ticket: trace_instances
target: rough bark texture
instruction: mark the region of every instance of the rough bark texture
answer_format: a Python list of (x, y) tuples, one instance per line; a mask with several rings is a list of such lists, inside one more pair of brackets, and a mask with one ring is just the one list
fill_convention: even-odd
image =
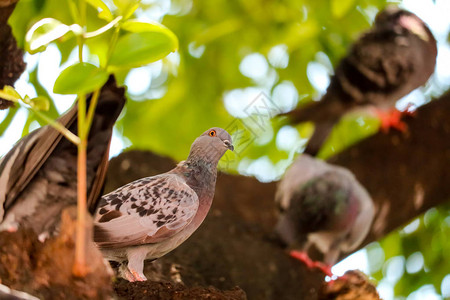
[(92, 220), (89, 220), (87, 249), (90, 272), (85, 278), (74, 278), (71, 272), (74, 260), (75, 240), (76, 207), (63, 211), (61, 231), (57, 237), (48, 239), (43, 243), (39, 242), (35, 233), (31, 230), (20, 230), (16, 233), (0, 232), (0, 282), (13, 289), (27, 292), (42, 299), (110, 299), (113, 292), (110, 284), (112, 275), (105, 267), (101, 254), (92, 241)]
[(330, 283), (324, 286), (324, 287), (320, 292), (319, 298), (323, 300), (355, 300), (359, 299), (370, 300), (379, 300), (381, 299), (378, 294), (375, 287), (369, 280), (366, 275), (359, 271), (352, 270), (346, 272), (345, 275)]
[[(18, 48), (10, 27), (7, 23), (7, 21), (13, 10), (18, 0), (1, 0), (0, 3), (0, 72), (0, 90), (6, 85), (13, 85), (14, 83), (20, 76), (25, 69), (26, 65), (23, 60), (23, 51)], [(14, 105), (14, 103), (0, 98), (0, 109), (4, 109)]]

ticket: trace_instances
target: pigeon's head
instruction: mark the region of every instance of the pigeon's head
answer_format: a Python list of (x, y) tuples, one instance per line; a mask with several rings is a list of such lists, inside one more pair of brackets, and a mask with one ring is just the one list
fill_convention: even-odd
[(234, 148), (230, 134), (225, 130), (221, 128), (217, 127), (213, 127), (206, 131), (196, 139), (192, 145), (188, 160), (196, 159), (195, 160), (201, 159), (205, 161), (213, 163), (217, 163), (227, 150), (232, 150), (233, 152)]
[(398, 34), (402, 34), (406, 32), (412, 33), (420, 38), (426, 42), (436, 43), (434, 38), (431, 32), (425, 23), (418, 17), (414, 14), (408, 11), (401, 9), (394, 5), (390, 5), (383, 10), (378, 13), (375, 19), (375, 28), (383, 30), (393, 30)]

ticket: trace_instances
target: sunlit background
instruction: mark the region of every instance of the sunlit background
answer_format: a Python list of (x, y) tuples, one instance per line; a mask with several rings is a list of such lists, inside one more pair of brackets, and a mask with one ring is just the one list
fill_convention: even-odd
[[(136, 11), (136, 18), (160, 21), (174, 31), (180, 40), (180, 50), (157, 62), (125, 72), (117, 79), (126, 84), (129, 101), (121, 119), (115, 129), (111, 147), (111, 156), (116, 156), (126, 148), (146, 149), (167, 155), (179, 160), (186, 156), (190, 142), (198, 133), (211, 126), (232, 127), (236, 124), (246, 129), (251, 140), (236, 156), (224, 158), (228, 163), (220, 165), (226, 171), (254, 176), (261, 181), (267, 182), (279, 179), (297, 153), (301, 153), (313, 127), (309, 123), (294, 127), (268, 119), (256, 125), (250, 122), (258, 101), (269, 101), (276, 112), (289, 112), (302, 101), (318, 100), (327, 88), (333, 67), (359, 33), (369, 27), (379, 8), (385, 5), (387, 1), (341, 1), (350, 8), (329, 8), (329, 3), (339, 1), (287, 1), (283, 4), (252, 1), (233, 3), (226, 1), (154, 1), (143, 1), (145, 8)], [(448, 207), (432, 209), (400, 230), (352, 255), (333, 268), (333, 273), (340, 275), (349, 269), (357, 268), (372, 276), (378, 283), (378, 289), (382, 299), (439, 299), (450, 298), (450, 244), (447, 240), (450, 232), (450, 215)], [(448, 41), (450, 26), (450, 0), (404, 0), (396, 3), (415, 13), (429, 25), (438, 43), (437, 70), (427, 86), (413, 92), (397, 103), (397, 108), (404, 108), (409, 102), (419, 106), (440, 95), (450, 87), (450, 49)], [(35, 96), (48, 94), (59, 114), (74, 104), (75, 96), (63, 96), (51, 92), (59, 72), (77, 60), (77, 49), (59, 44), (51, 44), (44, 53), (24, 56), (28, 68), (14, 86), (23, 95)], [(321, 154), (324, 158), (377, 131), (377, 121), (366, 115), (352, 115), (342, 121)], [(12, 113), (0, 110), (0, 155), (5, 154), (19, 138), (41, 125), (24, 107)], [(21, 0), (11, 21), (16, 36), (20, 36), (33, 22), (32, 18), (24, 23), (26, 5), (35, 5), (43, 2)], [(84, 48), (88, 61), (98, 65), (98, 59), (93, 46)], [(43, 9), (42, 16), (52, 15), (51, 5), (56, 5), (54, 0)], [(177, 138), (172, 137), (172, 132), (178, 132)]]

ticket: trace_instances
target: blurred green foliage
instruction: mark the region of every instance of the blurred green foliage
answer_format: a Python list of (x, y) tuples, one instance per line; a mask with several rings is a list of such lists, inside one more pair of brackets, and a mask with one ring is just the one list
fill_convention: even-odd
[[(186, 157), (192, 140), (207, 128), (214, 126), (224, 127), (233, 134), (238, 154), (229, 154), (221, 161), (221, 167), (233, 172), (256, 175), (262, 180), (273, 180), (280, 176), (296, 154), (302, 151), (306, 140), (313, 130), (311, 124), (301, 124), (292, 130), (282, 118), (270, 118), (275, 114), (320, 97), (320, 92), (311, 77), (312, 67), (319, 67), (323, 72), (331, 74), (333, 68), (359, 34), (369, 27), (377, 11), (386, 5), (387, 0), (282, 0), (278, 1), (258, 0), (159, 0), (143, 1), (133, 15), (139, 20), (157, 20), (175, 33), (179, 41), (179, 51), (158, 62), (140, 68), (137, 76), (132, 76), (129, 66), (114, 71), (119, 82), (130, 85), (125, 113), (116, 127), (132, 148), (147, 149), (181, 160)], [(404, 229), (393, 233), (381, 241), (368, 246), (369, 260), (373, 277), (381, 281), (388, 281), (395, 286), (395, 295), (406, 296), (425, 284), (433, 284), (439, 293), (442, 279), (450, 272), (450, 215), (448, 206), (431, 210)], [(26, 31), (41, 18), (50, 17), (67, 24), (74, 23), (66, 0), (20, 0), (9, 22), (20, 46), (24, 48)], [(378, 130), (378, 122), (371, 117), (354, 114), (344, 118), (336, 128), (320, 155), (328, 157)], [(124, 0), (102, 1), (111, 12), (111, 17), (105, 9), (95, 9), (101, 1), (89, 0), (87, 8), (87, 32), (94, 31), (111, 21), (118, 6), (126, 10), (137, 2)], [(112, 32), (86, 40), (90, 55), (87, 61), (95, 64), (106, 59)], [(66, 62), (76, 47), (76, 40), (70, 33), (55, 41), (62, 57), (61, 65)], [(39, 95), (48, 96), (50, 91), (45, 90), (38, 77), (36, 68), (29, 70), (29, 80)], [(145, 53), (146, 40), (142, 40), (139, 49), (134, 49), (132, 43), (121, 46), (121, 52), (116, 58), (119, 62), (122, 55)], [(4, 131), (15, 114), (13, 109), (0, 124), (0, 133)], [(281, 132), (290, 132), (290, 144), (282, 146)], [(22, 134), (27, 134), (34, 117), (30, 114)], [(50, 115), (56, 116), (55, 105), (51, 102)], [(254, 161), (264, 162), (264, 167), (255, 167)], [(136, 92), (132, 85), (145, 88)], [(420, 269), (420, 254), (424, 262)]]

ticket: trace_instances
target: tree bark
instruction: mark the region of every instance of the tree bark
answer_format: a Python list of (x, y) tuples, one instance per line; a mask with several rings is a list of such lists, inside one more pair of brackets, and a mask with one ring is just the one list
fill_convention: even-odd
[[(0, 0), (0, 73), (0, 90), (6, 85), (13, 85), (14, 83), (20, 76), (25, 69), (26, 65), (23, 60), (23, 51), (17, 47), (16, 41), (12, 34), (11, 28), (6, 22), (14, 9), (15, 5), (18, 0)], [(5, 109), (13, 105), (13, 102), (5, 100), (0, 98), (0, 109)]]

